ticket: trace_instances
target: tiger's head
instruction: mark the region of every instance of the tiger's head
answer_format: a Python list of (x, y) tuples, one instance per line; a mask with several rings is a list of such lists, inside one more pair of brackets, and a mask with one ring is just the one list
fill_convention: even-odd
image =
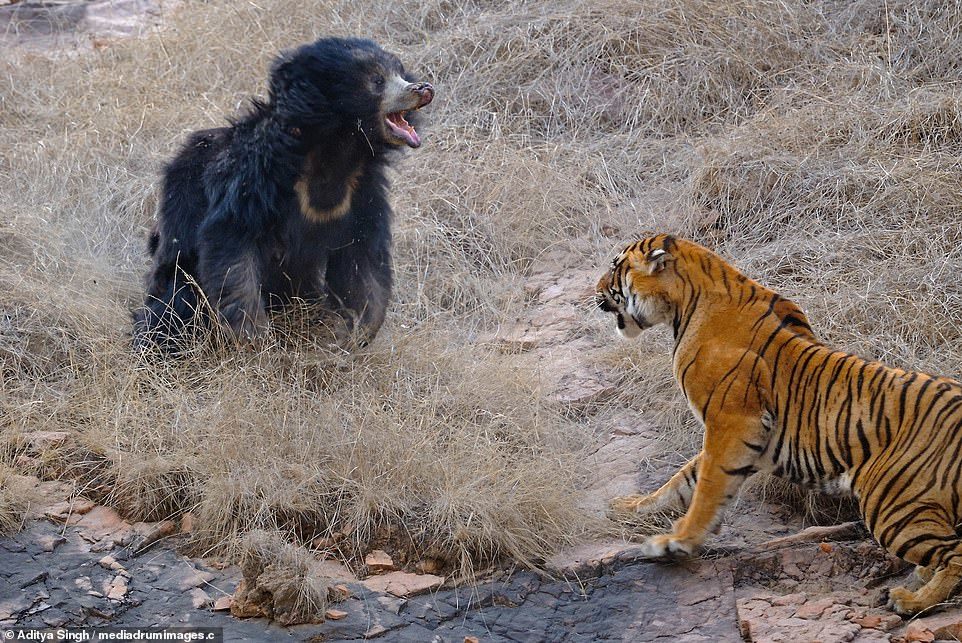
[(673, 266), (678, 243), (672, 236), (659, 235), (633, 243), (623, 250), (613, 261), (610, 268), (599, 281), (596, 288), (596, 302), (601, 310), (615, 315), (618, 334), (628, 338), (635, 338), (645, 329), (662, 323), (671, 324), (674, 309), (672, 292), (676, 284), (673, 278)]

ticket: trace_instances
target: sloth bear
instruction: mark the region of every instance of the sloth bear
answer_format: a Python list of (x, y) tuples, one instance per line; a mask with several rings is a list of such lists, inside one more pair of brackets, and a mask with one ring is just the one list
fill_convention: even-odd
[(410, 122), (413, 112), (431, 103), (435, 92), (430, 83), (413, 81), (397, 58), (366, 39), (325, 38), (280, 55), (271, 66), (267, 102), (253, 100), (250, 112), (229, 126), (195, 132), (165, 169), (158, 219), (148, 245), (154, 264), (146, 279), (147, 293), (144, 305), (134, 313), (135, 345), (142, 347), (157, 346), (168, 350), (181, 348), (193, 323), (207, 324), (213, 317), (237, 339), (253, 338), (267, 330), (270, 314), (295, 302), (314, 304), (343, 318), (361, 343), (372, 340), (383, 322), (392, 287), (390, 209), (385, 171), (392, 152), (405, 146), (417, 149), (422, 141)]

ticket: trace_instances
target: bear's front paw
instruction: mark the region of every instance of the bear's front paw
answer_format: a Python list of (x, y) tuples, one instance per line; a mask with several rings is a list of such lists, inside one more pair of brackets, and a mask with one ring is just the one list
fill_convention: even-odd
[(269, 333), (270, 329), (270, 325), (267, 315), (262, 312), (252, 317), (244, 315), (230, 322), (229, 327), (234, 340), (241, 346), (249, 346), (253, 347), (259, 345)]
[(640, 550), (643, 555), (649, 558), (679, 558), (691, 556), (694, 552), (697, 546), (689, 542), (671, 535), (660, 535), (656, 536), (652, 536), (642, 543)]

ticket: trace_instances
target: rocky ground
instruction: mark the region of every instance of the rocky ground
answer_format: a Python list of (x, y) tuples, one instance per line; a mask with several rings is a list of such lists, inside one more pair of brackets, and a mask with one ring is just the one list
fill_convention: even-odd
[[(677, 564), (637, 561), (631, 545), (594, 545), (558, 558), (550, 574), (505, 570), (473, 583), (451, 586), (438, 576), (392, 571), (390, 561), (382, 561), (380, 572), (360, 580), (339, 564), (327, 560), (316, 570), (331, 579), (339, 600), (328, 605), (325, 622), (284, 627), (267, 618), (235, 618), (238, 606), (234, 596), (243, 573), (236, 567), (183, 556), (175, 552), (189, 521), (129, 524), (111, 509), (77, 498), (36, 507), (43, 517), (33, 517), (18, 535), (0, 540), (0, 627), (50, 628), (67, 626), (222, 627), (228, 641), (303, 640), (346, 641), (379, 638), (394, 641), (596, 641), (600, 640), (681, 641), (915, 641), (958, 640), (962, 633), (962, 610), (954, 609), (908, 623), (877, 605), (883, 600), (883, 584), (900, 581), (905, 568), (864, 537), (857, 523), (837, 528), (816, 528), (747, 549), (717, 547), (699, 559)], [(47, 499), (65, 494), (67, 487), (56, 483), (37, 484)]]

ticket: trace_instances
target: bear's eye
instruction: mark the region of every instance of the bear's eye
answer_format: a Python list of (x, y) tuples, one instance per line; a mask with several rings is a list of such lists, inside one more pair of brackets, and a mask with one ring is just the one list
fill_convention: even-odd
[(384, 86), (386, 81), (383, 75), (377, 74), (372, 78), (373, 87), (377, 90), (381, 90)]

